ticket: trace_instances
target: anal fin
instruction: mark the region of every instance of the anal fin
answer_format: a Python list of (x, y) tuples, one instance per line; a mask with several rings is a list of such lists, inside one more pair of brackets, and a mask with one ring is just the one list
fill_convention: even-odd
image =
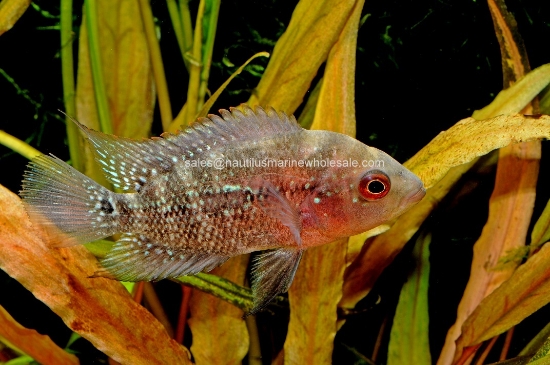
[(254, 306), (252, 310), (245, 315), (247, 316), (256, 313), (262, 309), (273, 299), (279, 294), (287, 291), (292, 282), (304, 251), (303, 249), (289, 248), (282, 248), (264, 252), (254, 258), (252, 268), (252, 290), (254, 297)]
[(122, 281), (149, 281), (195, 274), (202, 271), (209, 271), (229, 260), (229, 256), (218, 255), (209, 253), (188, 253), (180, 249), (167, 247), (161, 244), (150, 242), (142, 235), (125, 234), (107, 254), (101, 262), (103, 269), (96, 272), (94, 276), (107, 277)]

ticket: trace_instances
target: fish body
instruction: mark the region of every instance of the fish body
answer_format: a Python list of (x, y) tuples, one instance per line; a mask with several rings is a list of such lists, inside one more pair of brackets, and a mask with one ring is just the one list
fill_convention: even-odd
[(56, 226), (73, 241), (83, 243), (121, 233), (121, 237), (102, 262), (105, 269), (99, 274), (126, 281), (157, 280), (211, 270), (233, 256), (258, 251), (265, 251), (254, 259), (252, 277), (252, 289), (255, 296), (253, 313), (257, 312), (279, 293), (287, 291), (304, 250), (371, 229), (396, 217), (421, 199), (425, 192), (420, 180), (387, 154), (342, 134), (326, 131), (303, 130), (293, 118), (273, 110), (243, 106), (242, 110), (220, 111), (221, 116), (209, 115), (182, 132), (142, 141), (138, 141), (102, 134), (78, 124), (93, 146), (99, 163), (114, 186), (127, 193), (113, 193), (53, 156), (41, 156), (31, 162), (25, 174), (21, 194), (30, 215), (40, 224)]

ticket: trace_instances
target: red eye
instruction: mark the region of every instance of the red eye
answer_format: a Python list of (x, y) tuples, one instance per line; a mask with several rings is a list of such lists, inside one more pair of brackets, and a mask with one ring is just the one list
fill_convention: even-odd
[(358, 189), (360, 193), (365, 199), (370, 200), (377, 200), (382, 198), (387, 195), (390, 190), (391, 185), (390, 180), (388, 176), (382, 172), (377, 170), (372, 170), (362, 177), (359, 183)]

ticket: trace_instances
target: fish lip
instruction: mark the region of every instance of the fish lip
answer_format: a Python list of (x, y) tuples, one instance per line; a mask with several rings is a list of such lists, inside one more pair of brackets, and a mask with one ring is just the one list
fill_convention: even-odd
[(415, 203), (419, 201), (424, 197), (426, 193), (426, 188), (425, 190), (424, 186), (420, 186), (417, 190), (415, 190), (410, 193), (405, 197), (405, 201), (412, 203)]

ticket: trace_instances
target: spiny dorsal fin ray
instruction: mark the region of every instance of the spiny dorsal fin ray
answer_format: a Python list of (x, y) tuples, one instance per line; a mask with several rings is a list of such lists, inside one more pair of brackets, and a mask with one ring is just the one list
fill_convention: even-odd
[(287, 291), (292, 282), (304, 251), (303, 249), (289, 248), (284, 248), (267, 251), (255, 257), (252, 264), (252, 290), (254, 298), (254, 306), (252, 310), (245, 315), (247, 316), (256, 313), (262, 309), (279, 294)]
[(185, 275), (192, 275), (202, 271), (209, 271), (222, 264), (230, 257), (209, 253), (189, 253), (179, 249), (166, 247), (149, 241), (143, 235), (124, 234), (101, 262), (104, 269), (97, 272), (93, 275), (107, 277), (122, 281), (144, 281), (159, 280), (167, 278), (173, 278)]
[(96, 158), (101, 165), (107, 178), (114, 186), (123, 190), (132, 190), (137, 191), (152, 177), (163, 172), (171, 170), (174, 165), (185, 160), (197, 158), (204, 153), (226, 147), (228, 142), (242, 142), (296, 133), (303, 130), (297, 123), (293, 116), (289, 117), (284, 113), (275, 111), (272, 107), (265, 110), (258, 106), (253, 109), (243, 104), (242, 111), (231, 107), (231, 111), (220, 110), (221, 117), (214, 115), (210, 115), (206, 118), (199, 118), (195, 124), (183, 131), (176, 134), (163, 134), (161, 138), (137, 141), (126, 138), (109, 135), (89, 129), (73, 119), (93, 145)]

